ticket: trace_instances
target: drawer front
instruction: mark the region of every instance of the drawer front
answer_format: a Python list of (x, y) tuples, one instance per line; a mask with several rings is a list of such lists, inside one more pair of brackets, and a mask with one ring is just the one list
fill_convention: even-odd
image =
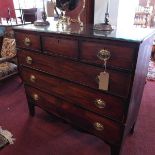
[(25, 87), (26, 89), (27, 95), (34, 101), (35, 105), (37, 105), (48, 111), (53, 113), (59, 116), (77, 126), (103, 139), (108, 141), (109, 142), (116, 143), (120, 140), (121, 134), (121, 127), (117, 124), (112, 121), (109, 120), (82, 109), (74, 106), (74, 105), (57, 98), (53, 96), (51, 96), (36, 89), (27, 86)]
[(32, 34), (27, 32), (23, 33), (25, 32), (15, 32), (15, 35), (17, 47), (27, 48), (30, 49), (37, 50), (41, 50), (40, 40), (40, 36), (37, 34)]
[(62, 117), (66, 119), (73, 124), (89, 132), (112, 144), (118, 143), (120, 141), (122, 132), (122, 127), (116, 123), (110, 120), (103, 117), (101, 117), (93, 113), (82, 109), (77, 107), (73, 106), (70, 104), (63, 103), (61, 106), (60, 111)]
[(124, 117), (124, 101), (120, 98), (109, 95), (102, 92), (96, 91), (93, 90), (86, 87), (83, 87), (79, 85), (69, 82), (55, 78), (44, 73), (39, 72), (34, 70), (23, 67), (21, 69), (21, 73), (22, 77), (25, 82), (26, 83), (34, 87), (36, 87), (47, 92), (51, 94), (55, 94), (57, 96), (70, 102), (93, 112), (99, 114), (103, 116), (107, 116), (120, 121), (123, 121)]
[(25, 86), (25, 89), (28, 99), (29, 100), (34, 103), (31, 104), (35, 104), (35, 105), (40, 107), (45, 110), (49, 110), (48, 111), (53, 113), (57, 115), (58, 115), (58, 110), (60, 102), (59, 99), (56, 98), (51, 96), (36, 89), (28, 86)]
[(100, 60), (101, 59), (97, 56), (101, 53), (101, 50), (106, 50), (110, 52), (110, 57), (108, 61), (107, 60), (107, 65), (113, 67), (117, 68), (121, 68), (131, 70), (133, 69), (135, 63), (136, 51), (134, 47), (131, 47), (112, 45), (111, 42), (104, 43), (100, 43), (92, 42), (83, 41), (81, 44), (81, 60), (91, 63), (95, 64), (99, 64), (103, 65), (104, 63), (104, 61)]
[(78, 42), (77, 40), (69, 39), (64, 38), (60, 37), (49, 37), (43, 36), (42, 39), (43, 44), (43, 48), (44, 52), (56, 54), (69, 57), (77, 58), (78, 56)]
[[(21, 51), (23, 52), (18, 52), (19, 58), (19, 63), (47, 72), (55, 76), (56, 76), (85, 85), (98, 90), (99, 84), (98, 77), (101, 72), (103, 72), (103, 68), (101, 68), (89, 65), (84, 64), (77, 62), (71, 61), (58, 57), (49, 56), (36, 54), (31, 52), (25, 51)], [(108, 71), (110, 75), (108, 92), (124, 97), (128, 97), (130, 87), (131, 75), (127, 73), (115, 71), (113, 70), (108, 70)], [(29, 57), (33, 60), (31, 64), (27, 63), (27, 57)]]

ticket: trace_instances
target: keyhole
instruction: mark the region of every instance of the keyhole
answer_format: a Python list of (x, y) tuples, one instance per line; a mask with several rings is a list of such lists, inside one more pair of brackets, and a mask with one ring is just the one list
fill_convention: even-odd
[(59, 40), (58, 38), (58, 45), (60, 41)]

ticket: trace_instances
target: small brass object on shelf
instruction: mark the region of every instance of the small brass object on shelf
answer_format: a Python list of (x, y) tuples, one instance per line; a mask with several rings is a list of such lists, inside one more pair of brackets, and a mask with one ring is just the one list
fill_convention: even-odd
[(61, 10), (61, 14), (59, 15), (59, 19), (57, 24), (57, 28), (59, 28), (60, 24), (61, 25), (63, 29), (64, 25), (78, 24), (80, 27), (84, 26), (84, 24), (81, 20), (81, 16), (86, 6), (86, 0), (82, 0), (82, 5), (81, 9), (78, 14), (77, 17), (73, 17), (73, 18), (66, 15), (68, 13), (71, 11), (73, 11), (77, 6), (78, 8), (79, 2), (80, 4), (79, 0), (67, 0), (65, 1), (61, 0), (57, 0), (56, 3), (56, 7), (57, 7)]

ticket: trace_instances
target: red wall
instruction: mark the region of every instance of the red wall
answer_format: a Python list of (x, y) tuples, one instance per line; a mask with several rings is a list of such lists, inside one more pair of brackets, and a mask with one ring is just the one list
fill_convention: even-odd
[(13, 10), (14, 9), (13, 0), (0, 0), (0, 17), (1, 17), (5, 18), (3, 17), (7, 18), (8, 16), (8, 10), (6, 9), (10, 8), (12, 11), (11, 12), (11, 17), (15, 17), (15, 12)]

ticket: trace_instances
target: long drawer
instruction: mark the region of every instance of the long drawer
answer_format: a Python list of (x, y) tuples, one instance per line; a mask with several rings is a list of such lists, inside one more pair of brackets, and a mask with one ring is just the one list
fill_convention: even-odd
[(103, 139), (107, 141), (107, 142), (116, 143), (120, 141), (121, 135), (120, 137), (122, 128), (121, 125), (118, 124), (112, 121), (105, 118), (99, 116), (88, 111), (82, 109), (78, 107), (76, 107), (71, 104), (53, 96), (49, 95), (31, 87), (25, 86), (27, 94), (35, 103), (35, 105), (37, 105), (48, 111), (53, 113), (61, 117), (75, 125)]
[[(41, 55), (37, 53), (26, 51), (19, 51), (18, 54), (19, 59), (19, 63), (24, 65), (38, 69), (47, 72), (52, 75), (65, 79), (81, 84), (88, 86), (97, 90), (99, 89), (99, 84), (98, 77), (101, 72), (105, 69), (97, 67), (69, 60), (59, 57), (49, 56), (45, 55)], [(124, 97), (128, 98), (131, 82), (132, 74), (131, 74), (124, 72), (112, 70), (108, 70), (106, 71), (110, 73), (109, 86), (108, 91), (113, 94), (115, 94)]]
[(28, 84), (32, 86), (40, 89), (48, 93), (53, 94), (74, 104), (88, 110), (103, 116), (106, 116), (119, 121), (123, 121), (125, 113), (125, 105), (124, 101), (120, 98), (98, 91), (93, 90), (83, 86), (77, 85), (79, 84), (74, 84), (70, 82), (53, 77), (41, 72), (26, 68), (27, 67), (22, 67), (21, 70), (21, 75), (26, 84)]

